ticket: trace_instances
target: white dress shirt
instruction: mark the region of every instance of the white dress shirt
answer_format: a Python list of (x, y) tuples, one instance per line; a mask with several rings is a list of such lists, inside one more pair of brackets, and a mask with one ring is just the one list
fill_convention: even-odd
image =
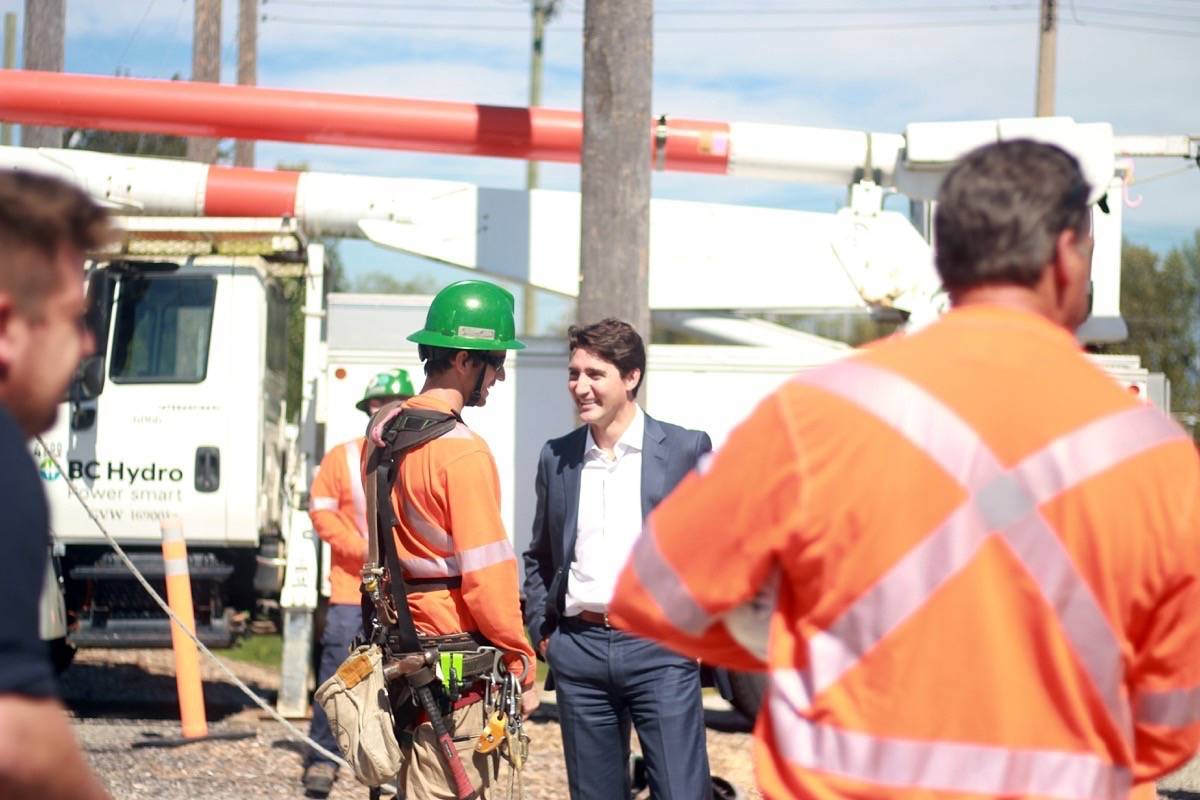
[(574, 559), (570, 565), (564, 611), (565, 616), (575, 615), (584, 610), (605, 613), (612, 598), (617, 580), (642, 529), (641, 483), (644, 413), (638, 406), (633, 419), (614, 447), (611, 459), (596, 443), (589, 427), (580, 479), (576, 541)]

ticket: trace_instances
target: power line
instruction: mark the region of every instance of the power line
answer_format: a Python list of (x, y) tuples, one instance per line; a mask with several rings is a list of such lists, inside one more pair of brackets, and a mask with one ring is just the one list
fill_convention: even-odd
[(1200, 166), (1194, 162), (1180, 168), (1159, 173), (1143, 178), (1139, 178), (1130, 185), (1137, 186), (1187, 173)]
[(268, 6), (292, 6), (321, 8), (329, 11), (350, 9), (351, 10), (372, 10), (458, 12), (516, 14), (530, 15), (529, 8), (501, 7), (493, 5), (468, 5), (460, 6), (443, 4), (435, 5), (415, 5), (407, 3), (385, 2), (358, 2), (350, 1), (337, 3), (335, 8), (325, 0), (263, 0), (264, 9)]
[[(981, 19), (977, 20), (931, 21), (906, 22), (900, 21), (815, 25), (783, 25), (746, 27), (737, 26), (669, 28), (655, 27), (655, 34), (724, 33), (777, 33), (782, 32), (803, 33), (938, 28), (989, 27), (1020, 25), (1028, 24), (1028, 20), (1011, 20)], [(264, 15), (263, 21), (291, 24), (360, 28), (380, 28), (418, 30), (460, 31), (527, 32), (529, 26), (478, 25), (423, 23), (410, 23), (398, 21), (362, 20)], [(569, 27), (560, 30), (581, 33), (582, 27)]]
[(124, 64), (124, 59), (139, 33), (143, 25), (150, 14), (157, 0), (150, 0), (144, 12), (131, 34), (117, 60), (116, 69), (118, 72)]
[(1098, 28), (1115, 30), (1119, 31), (1156, 34), (1190, 38), (1200, 38), (1200, 30), (1190, 31), (1152, 27), (1124, 25), (1124, 24), (1100, 22), (1096, 21), (1076, 22), (1069, 20), (1059, 20), (1078, 28)]
[(1086, 4), (1079, 4), (1080, 9), (1092, 13), (1113, 16), (1135, 17), (1200, 22), (1200, 16), (1196, 15), (1180, 14), (1153, 10), (1135, 9), (1123, 9), (1110, 6), (1101, 6)]
[[(991, 3), (987, 5), (933, 5), (923, 6), (903, 5), (864, 7), (846, 7), (842, 6), (785, 8), (777, 7), (754, 8), (722, 7), (707, 8), (656, 9), (655, 16), (706, 16), (729, 15), (752, 16), (854, 15), (885, 14), (981, 12), (1029, 11), (1033, 7), (1027, 2)], [(570, 9), (572, 13), (582, 13), (581, 10)]]
[[(761, 16), (850, 15), (983, 12), (1029, 11), (1032, 7), (1029, 2), (993, 3), (983, 5), (899, 5), (864, 7), (763, 7), (663, 8), (655, 11), (655, 16), (713, 16), (736, 15), (745, 17)], [(409, 3), (384, 0), (347, 0), (333, 4), (325, 0), (264, 0), (263, 5), (320, 8), (327, 10), (365, 10), (471, 12), (529, 15), (529, 9), (523, 4), (519, 7), (502, 7), (494, 5), (414, 5)], [(582, 14), (582, 8), (566, 8), (567, 13)]]

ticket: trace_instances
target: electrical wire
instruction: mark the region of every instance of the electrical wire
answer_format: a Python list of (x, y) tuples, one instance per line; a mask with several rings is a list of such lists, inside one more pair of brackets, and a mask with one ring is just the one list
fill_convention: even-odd
[[(731, 7), (662, 9), (656, 8), (654, 12), (655, 17), (666, 16), (715, 16), (719, 15), (762, 16), (844, 15), (855, 16), (878, 14), (915, 14), (934, 13), (1030, 11), (1034, 7), (1025, 1), (982, 5), (900, 5), (865, 7), (851, 7), (839, 6), (787, 8), (771, 7), (752, 9)], [(579, 10), (571, 13), (583, 13)]]
[(1200, 167), (1197, 162), (1192, 162), (1183, 167), (1158, 173), (1144, 178), (1137, 178), (1130, 186), (1138, 186), (1183, 174)]
[[(882, 30), (1010, 26), (1028, 24), (1029, 20), (965, 20), (943, 21), (936, 20), (913, 22), (889, 21), (841, 24), (753, 26), (687, 27), (683, 28), (655, 27), (654, 34), (731, 33), (805, 33)], [(362, 20), (264, 15), (262, 21), (290, 24), (359, 28), (381, 28), (415, 30), (515, 32), (528, 32), (528, 26), (480, 25), (425, 23), (409, 23), (398, 21)], [(559, 27), (561, 31), (582, 32), (582, 27)]]
[[(529, 16), (532, 11), (528, 8), (504, 7), (477, 5), (467, 5), (459, 6), (446, 4), (432, 5), (420, 5), (379, 2), (358, 2), (348, 0), (336, 4), (336, 10), (352, 9), (353, 10), (372, 10), (457, 12), (516, 14)], [(274, 0), (274, 2), (263, 2), (264, 9), (268, 6), (291, 6), (321, 8), (330, 11), (334, 10), (325, 0)]]
[(1163, 11), (1139, 9), (1124, 9), (1111, 6), (1093, 5), (1089, 3), (1079, 3), (1079, 9), (1090, 13), (1111, 16), (1119, 16), (1128, 17), (1200, 22), (1200, 15), (1192, 14), (1181, 14)]
[[(655, 8), (654, 17), (714, 17), (727, 16), (750, 17), (801, 17), (813, 14), (847, 14), (851, 16), (882, 13), (893, 14), (1030, 11), (1033, 7), (1027, 2), (993, 2), (987, 5), (935, 5), (923, 6), (901, 5), (858, 7), (831, 6), (786, 8), (774, 7)], [(354, 10), (371, 11), (434, 11), (453, 12), (457, 11), (529, 15), (531, 9), (522, 3), (521, 7), (508, 6), (452, 5), (414, 5), (407, 2), (391, 2), (384, 0), (345, 0), (336, 4), (323, 0), (264, 0), (262, 6), (293, 6), (305, 8), (321, 8), (326, 11)], [(574, 14), (583, 14), (583, 7), (567, 7), (564, 11)]]
[(1200, 37), (1200, 29), (1191, 31), (1153, 27), (1127, 25), (1106, 22), (1088, 21), (1077, 23), (1066, 20), (1058, 20), (1062, 23), (1079, 28), (1095, 28), (1108, 29), (1126, 32), (1156, 34), (1189, 38), (1195, 38)]
[(124, 59), (138, 35), (143, 25), (155, 6), (157, 0), (150, 0), (143, 14), (136, 25), (116, 62), (116, 71), (119, 72), (124, 63)]
[[(329, 751), (313, 740), (280, 714), (268, 703), (254, 692), (190, 630), (156, 591), (134, 564), (113, 536), (100, 521), (71, 480), (65, 479), (67, 488), (79, 503), (127, 569), (175, 625), (256, 705), (284, 727), (295, 738), (307, 743), (318, 752), (334, 761), (341, 766), (351, 767), (339, 754)], [(40, 435), (36, 439), (59, 473), (66, 477), (67, 473)]]
[[(923, 6), (901, 5), (866, 7), (842, 7), (838, 6), (785, 8), (777, 7), (749, 8), (744, 7), (684, 8), (661, 8), (654, 11), (655, 17), (672, 16), (707, 16), (736, 15), (745, 17), (762, 16), (844, 15), (942, 13), (1028, 11), (1034, 7), (1028, 2), (994, 3), (984, 5), (927, 5)], [(264, 0), (263, 6), (286, 6), (319, 8), (330, 11), (347, 9), (364, 10), (474, 12), (530, 15), (530, 8), (522, 3), (522, 7), (511, 7), (470, 5), (460, 6), (444, 4), (438, 5), (421, 5), (383, 0), (346, 0), (335, 5), (323, 0)], [(582, 14), (583, 8), (566, 8), (567, 13)]]

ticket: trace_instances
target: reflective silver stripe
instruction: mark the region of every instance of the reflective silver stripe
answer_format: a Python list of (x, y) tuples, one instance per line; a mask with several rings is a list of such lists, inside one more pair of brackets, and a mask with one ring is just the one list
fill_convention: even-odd
[(756, 596), (748, 603), (733, 608), (723, 616), (722, 621), (731, 638), (760, 661), (766, 663), (768, 659), (770, 622), (777, 605), (781, 574), (779, 569), (775, 569)]
[(164, 559), (164, 576), (169, 577), (183, 575), (185, 576), (189, 574), (187, 557), (181, 558)]
[(310, 511), (336, 511), (338, 507), (338, 499), (329, 497), (310, 497), (309, 505)]
[(1123, 673), (1118, 639), (1085, 580), (1079, 575), (1058, 537), (1038, 511), (1039, 504), (1129, 458), (1182, 435), (1180, 429), (1150, 406), (1134, 407), (1095, 421), (1058, 439), (1006, 472), (978, 435), (939, 400), (900, 376), (858, 361), (851, 361), (795, 379), (838, 395), (890, 425), (962, 483), (969, 496), (934, 532), (912, 549), (825, 630), (808, 640), (809, 670), (799, 674), (795, 698), (805, 709), (815, 695), (832, 685), (890, 631), (921, 608), (936, 589), (964, 568), (992, 531), (1002, 537), (1026, 567), (1051, 606), (1115, 724), (1132, 741), (1130, 710), (1122, 691)]
[(404, 507), (405, 518), (414, 534), (430, 547), (449, 553), (455, 550), (452, 538), (440, 527), (425, 517), (406, 496)]
[(484, 569), (488, 567), (507, 562), (515, 562), (516, 556), (511, 543), (506, 538), (501, 540), (461, 551), (458, 555), (458, 561), (464, 574)]
[(1139, 693), (1136, 703), (1136, 721), (1141, 723), (1176, 728), (1181, 728), (1200, 723), (1200, 686), (1190, 688)]
[(361, 453), (359, 441), (346, 442), (343, 448), (347, 469), (347, 478), (351, 493), (354, 512), (354, 522), (359, 533), (365, 538), (368, 530), (366, 515), (366, 501), (361, 478)]
[(1126, 798), (1132, 784), (1129, 770), (1111, 765), (1093, 754), (875, 736), (812, 721), (798, 716), (795, 705), (788, 696), (788, 687), (797, 685), (794, 670), (773, 672), (768, 702), (775, 748), (790, 762), (799, 766), (883, 786), (996, 796), (1034, 796), (1081, 800)]
[(699, 636), (713, 621), (711, 616), (699, 605), (673, 568), (666, 562), (658, 548), (652, 524), (649, 520), (635, 543), (630, 560), (641, 585), (658, 605), (661, 612), (676, 628), (692, 636)]
[(404, 558), (400, 559), (403, 570), (407, 577), (418, 578), (434, 578), (458, 576), (461, 572), (457, 559), (453, 556), (443, 558), (439, 557), (419, 558)]
[(940, 400), (906, 379), (892, 372), (852, 359), (833, 366), (801, 374), (794, 381), (816, 387), (845, 399), (889, 425), (937, 462), (947, 474), (971, 487), (980, 485), (984, 477), (990, 478), (1002, 470), (1000, 465), (976, 432)]

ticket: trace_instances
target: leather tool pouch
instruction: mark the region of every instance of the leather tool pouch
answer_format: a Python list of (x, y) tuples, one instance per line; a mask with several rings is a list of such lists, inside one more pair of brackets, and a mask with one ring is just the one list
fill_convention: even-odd
[(354, 650), (333, 675), (317, 689), (315, 699), (325, 712), (342, 754), (360, 781), (369, 786), (376, 787), (394, 779), (400, 770), (402, 759), (401, 749), (395, 733), (395, 721), (382, 667), (383, 655), (379, 645), (363, 645)]

